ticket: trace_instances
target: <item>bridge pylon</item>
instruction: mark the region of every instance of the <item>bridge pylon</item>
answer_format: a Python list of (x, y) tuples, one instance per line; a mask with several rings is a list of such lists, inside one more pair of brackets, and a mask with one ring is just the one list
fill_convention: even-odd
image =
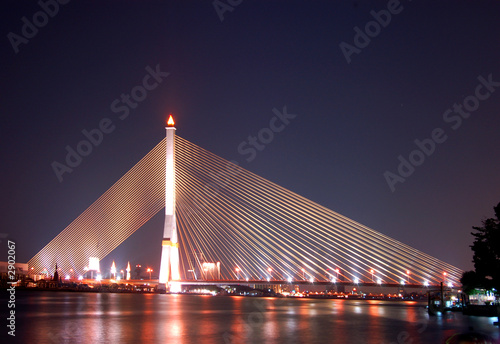
[(175, 135), (176, 129), (172, 114), (170, 115), (167, 122), (166, 133), (166, 158), (165, 181), (165, 219), (162, 246), (161, 260), (159, 278), (159, 284), (166, 284), (180, 280), (179, 257), (179, 247), (176, 223), (175, 208)]

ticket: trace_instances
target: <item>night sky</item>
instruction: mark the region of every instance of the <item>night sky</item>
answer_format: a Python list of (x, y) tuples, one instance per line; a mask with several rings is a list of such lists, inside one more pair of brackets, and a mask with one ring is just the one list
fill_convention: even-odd
[[(1, 5), (1, 128), (2, 186), (1, 231), (16, 242), (16, 261), (27, 262), (159, 142), (165, 136), (165, 120), (170, 112), (175, 116), (178, 135), (226, 159), (238, 161), (241, 166), (333, 210), (462, 269), (471, 269), (471, 228), (493, 214), (493, 206), (500, 202), (500, 117), (499, 1), (381, 1), (258, 1), (220, 0), (218, 13), (211, 0), (198, 1), (73, 1), (48, 8), (53, 16), (37, 14), (42, 8), (37, 2), (3, 1)], [(128, 261), (159, 268), (163, 219), (162, 211), (107, 257), (103, 264), (114, 258), (119, 269)], [(114, 128), (70, 173), (64, 173), (60, 182), (51, 165), (56, 161), (64, 165), (67, 145), (74, 149), (85, 137), (82, 131), (95, 129), (107, 117)], [(237, 148), (251, 136), (257, 136), (285, 106), (287, 113), (297, 115), (251, 159), (250, 153), (240, 153)], [(148, 78), (150, 91), (139, 93), (148, 70), (156, 70), (156, 80)], [(124, 110), (123, 94), (130, 94), (134, 88), (139, 99)], [(398, 172), (399, 156), (419, 166)], [(392, 173), (393, 191), (383, 174)], [(7, 246), (3, 243), (1, 260), (6, 260)], [(40, 25), (35, 33), (29, 28), (35, 20)], [(418, 152), (417, 139), (426, 145)], [(377, 16), (384, 25), (372, 23)]]

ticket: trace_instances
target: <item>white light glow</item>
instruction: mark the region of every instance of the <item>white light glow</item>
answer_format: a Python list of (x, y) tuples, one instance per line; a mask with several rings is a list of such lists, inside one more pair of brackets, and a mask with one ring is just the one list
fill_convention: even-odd
[(94, 270), (99, 272), (100, 270), (99, 262), (99, 258), (95, 257), (89, 257), (89, 270)]
[(177, 282), (170, 282), (169, 284), (170, 288), (170, 292), (173, 293), (180, 293), (181, 291), (181, 284)]

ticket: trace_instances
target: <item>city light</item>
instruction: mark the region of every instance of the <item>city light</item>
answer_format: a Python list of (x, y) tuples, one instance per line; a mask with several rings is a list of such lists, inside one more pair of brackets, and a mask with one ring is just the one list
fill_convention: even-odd
[(354, 283), (357, 284), (359, 283), (359, 279), (357, 277), (354, 279)]
[(382, 284), (382, 282), (381, 278), (378, 278), (377, 281), (378, 284)]
[(429, 282), (426, 280), (424, 280), (424, 286), (428, 287), (429, 286)]

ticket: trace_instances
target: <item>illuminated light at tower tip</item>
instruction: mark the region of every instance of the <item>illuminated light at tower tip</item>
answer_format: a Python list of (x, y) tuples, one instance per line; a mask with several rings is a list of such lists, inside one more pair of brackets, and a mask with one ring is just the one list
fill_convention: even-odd
[(175, 124), (172, 114), (170, 114), (167, 122), (167, 126), (169, 127), (173, 127)]

